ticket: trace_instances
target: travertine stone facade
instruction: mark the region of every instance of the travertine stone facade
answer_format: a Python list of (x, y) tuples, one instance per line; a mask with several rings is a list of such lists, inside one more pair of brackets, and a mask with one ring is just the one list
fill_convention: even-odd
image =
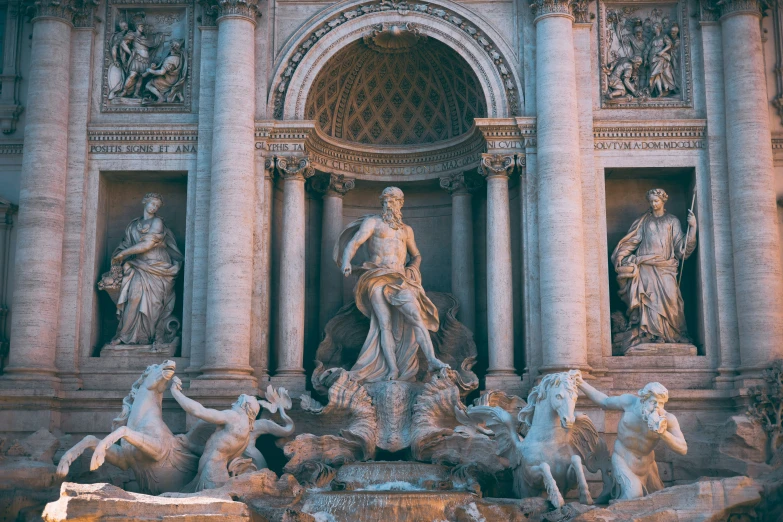
[[(96, 284), (111, 267), (111, 251), (129, 223), (118, 218), (138, 209), (139, 194), (159, 191), (168, 202), (157, 214), (170, 226), (185, 260), (174, 284), (175, 316), (181, 323), (181, 344), (173, 356), (187, 396), (212, 406), (243, 393), (262, 393), (268, 380), (297, 393), (306, 390), (326, 324), (352, 299), (357, 276), (345, 278), (333, 261), (335, 243), (346, 224), (377, 210), (380, 191), (395, 185), (405, 193), (404, 222), (415, 229), (424, 291), (452, 294), (460, 305), (455, 317), (471, 331), (478, 350), (475, 371), (484, 387), (525, 394), (546, 373), (580, 368), (586, 380), (615, 395), (657, 380), (668, 388), (684, 433), (741, 409), (746, 387), (783, 352), (783, 274), (780, 237), (783, 220), (783, 124), (779, 113), (783, 88), (783, 8), (754, 2), (677, 0), (569, 2), (344, 0), (340, 2), (131, 0), (88, 2), (38, 2), (29, 20), (15, 5), (6, 6), (0, 98), (0, 225), (7, 225), (0, 240), (0, 420), (1, 431), (31, 432), (43, 427), (79, 434), (97, 417), (104, 426), (141, 370), (161, 360), (153, 354), (108, 357), (102, 350), (117, 329), (116, 308)], [(609, 257), (634, 220), (648, 208), (645, 192), (662, 187), (670, 196), (665, 210), (685, 228), (691, 200), (698, 220), (697, 247), (681, 268), (684, 317), (697, 355), (614, 356), (612, 348), (626, 311)], [(616, 433), (617, 418), (585, 404), (599, 432)], [(164, 408), (175, 431), (183, 431), (190, 420), (166, 398)]]

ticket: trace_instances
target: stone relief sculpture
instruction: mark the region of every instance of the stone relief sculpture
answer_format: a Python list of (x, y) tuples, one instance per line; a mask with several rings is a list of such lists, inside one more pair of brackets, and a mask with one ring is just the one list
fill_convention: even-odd
[(783, 360), (776, 360), (771, 368), (764, 370), (762, 375), (764, 384), (751, 387), (749, 391), (750, 404), (747, 413), (748, 417), (761, 425), (767, 437), (766, 446), (766, 461), (773, 466), (783, 464)]
[(195, 429), (183, 435), (175, 436), (164, 422), (162, 414), (162, 396), (174, 374), (177, 365), (174, 361), (168, 360), (160, 364), (150, 365), (133, 385), (129, 394), (123, 400), (122, 413), (112, 421), (112, 432), (102, 440), (89, 435), (65, 453), (58, 464), (57, 472), (59, 477), (66, 477), (70, 466), (86, 449), (94, 449), (90, 469), (95, 470), (107, 462), (124, 470), (129, 469), (133, 471), (142, 493), (157, 495), (164, 492), (179, 491), (194, 478), (198, 467), (199, 455), (190, 450), (194, 447), (203, 447), (203, 430)]
[(612, 468), (613, 476), (619, 490), (615, 497), (621, 500), (633, 499), (644, 496), (664, 488), (660, 478), (653, 449), (662, 440), (671, 450), (681, 455), (687, 454), (687, 444), (675, 416), (665, 411), (664, 406), (669, 397), (667, 388), (656, 382), (649, 383), (640, 390), (637, 395), (626, 394), (616, 397), (609, 397), (581, 380), (578, 385), (588, 398), (605, 410), (618, 410), (623, 412), (617, 430), (617, 435), (612, 456)]
[(663, 4), (652, 7), (640, 7), (628, 5), (601, 4), (599, 22), (601, 26), (601, 68), (603, 73), (602, 84), (603, 99), (606, 106), (640, 105), (657, 106), (682, 106), (690, 103), (690, 80), (684, 66), (689, 66), (689, 53), (683, 47), (683, 32), (678, 4)]
[(421, 256), (415, 242), (413, 230), (402, 222), (401, 210), (404, 200), (403, 192), (395, 187), (387, 187), (381, 195), (383, 215), (367, 215), (353, 222), (342, 232), (334, 251), (334, 257), (346, 277), (354, 271), (351, 261), (362, 244), (367, 244), (369, 259), (355, 270), (361, 274), (355, 289), (356, 306), (371, 320), (370, 330), (355, 365), (351, 370), (352, 377), (359, 383), (386, 380), (413, 380), (418, 372), (417, 348), (421, 348), (427, 360), (430, 372), (450, 367), (437, 358), (428, 331), (437, 331), (439, 323), (436, 307), (425, 294), (421, 284), (420, 262)]
[(688, 232), (684, 235), (679, 219), (665, 211), (665, 205), (669, 195), (662, 189), (651, 189), (646, 195), (650, 209), (633, 223), (625, 237), (621, 239), (610, 258), (616, 271), (620, 297), (627, 306), (626, 322), (617, 328), (613, 342), (622, 354), (632, 354), (628, 351), (659, 350), (664, 346), (649, 346), (648, 343), (663, 343), (686, 344), (683, 354), (695, 354), (685, 323), (684, 306), (678, 280), (679, 265), (692, 254), (696, 246), (697, 221), (691, 209), (688, 214)]
[[(495, 436), (498, 454), (508, 459), (514, 475), (514, 493), (519, 498), (526, 498), (546, 492), (549, 500), (556, 509), (565, 505), (563, 494), (578, 486), (580, 503), (593, 504), (582, 465), (586, 465), (589, 471), (596, 472), (601, 468), (605, 484), (611, 485), (607, 472), (609, 458), (608, 449), (587, 415), (576, 415), (577, 386), (583, 383), (579, 370), (546, 375), (528, 396), (527, 405), (518, 412), (518, 419), (524, 433), (524, 438), (519, 437), (517, 424), (506, 410), (498, 406), (475, 406), (468, 408), (464, 415), (458, 412), (457, 418), (465, 425), (484, 424)], [(598, 502), (607, 501), (612, 487), (605, 487)]]
[(180, 326), (179, 320), (173, 316), (175, 301), (174, 282), (182, 266), (183, 256), (171, 231), (157, 214), (163, 203), (162, 195), (148, 192), (142, 200), (144, 207), (143, 215), (133, 220), (126, 228), (124, 239), (113, 252), (111, 270), (103, 275), (97, 287), (107, 291), (117, 306), (118, 327), (115, 336), (102, 350), (102, 355), (115, 355), (119, 353), (161, 353), (165, 355), (173, 355), (179, 343), (178, 331)]
[(115, 20), (111, 33), (107, 27), (106, 51), (107, 55), (104, 88), (104, 110), (184, 110), (189, 102), (189, 58), (187, 47), (190, 42), (190, 29), (186, 22), (190, 13), (190, 8), (185, 8), (163, 7), (140, 11), (135, 11), (112, 8), (109, 15)]

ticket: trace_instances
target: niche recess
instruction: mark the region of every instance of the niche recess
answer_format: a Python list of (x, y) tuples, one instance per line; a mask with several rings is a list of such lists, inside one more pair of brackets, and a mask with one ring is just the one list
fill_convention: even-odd
[[(97, 226), (96, 253), (97, 278), (110, 269), (112, 253), (122, 240), (127, 226), (134, 218), (140, 217), (143, 213), (142, 200), (147, 193), (154, 192), (161, 194), (164, 200), (164, 205), (158, 213), (174, 234), (180, 251), (184, 254), (185, 247), (187, 182), (187, 172), (177, 171), (172, 172), (148, 171), (102, 171), (100, 177)], [(94, 286), (97, 295), (93, 337), (93, 356), (99, 356), (101, 348), (114, 336), (117, 328), (116, 307), (106, 292), (100, 291)], [(184, 265), (176, 280), (175, 289), (176, 301), (174, 315), (182, 321)]]
[[(684, 233), (687, 227), (686, 216), (692, 200), (695, 180), (694, 167), (684, 168), (611, 168), (605, 170), (605, 185), (608, 258), (610, 313), (620, 312), (625, 313), (627, 308), (618, 295), (619, 286), (616, 279), (616, 273), (609, 258), (620, 240), (624, 237), (633, 222), (650, 208), (646, 199), (646, 192), (653, 188), (660, 188), (666, 191), (669, 197), (665, 207), (666, 211), (679, 219)], [(684, 264), (681, 286), (688, 332), (698, 350), (698, 355), (704, 355), (703, 307), (699, 291), (701, 285), (699, 236), (701, 228), (697, 232), (697, 248)], [(700, 222), (699, 215), (696, 210), (696, 218)]]

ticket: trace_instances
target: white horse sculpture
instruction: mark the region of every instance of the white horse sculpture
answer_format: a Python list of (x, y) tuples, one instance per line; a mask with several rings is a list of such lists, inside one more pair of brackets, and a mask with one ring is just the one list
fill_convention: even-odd
[[(578, 486), (580, 502), (587, 505), (593, 503), (582, 466), (583, 462), (592, 473), (601, 468), (604, 488), (598, 502), (608, 500), (612, 485), (610, 473), (611, 463), (606, 445), (587, 416), (574, 413), (578, 393), (577, 384), (582, 375), (578, 370), (546, 375), (538, 386), (534, 387), (528, 397), (528, 405), (518, 413), (518, 424), (507, 411), (499, 407), (474, 406), (467, 409), (467, 419), (458, 412), (458, 419), (465, 424), (485, 423), (486, 427), (493, 432), (498, 445), (498, 454), (508, 459), (513, 469), (514, 491), (518, 498), (537, 496), (546, 491), (548, 498), (556, 509), (564, 505), (563, 494)], [(523, 440), (518, 433), (519, 422), (527, 431)]]
[(122, 413), (112, 422), (112, 432), (102, 440), (90, 435), (66, 452), (60, 460), (57, 471), (58, 477), (66, 477), (71, 464), (87, 449), (94, 449), (90, 469), (94, 471), (107, 461), (123, 470), (132, 469), (142, 493), (155, 495), (165, 492), (178, 491), (192, 480), (198, 468), (199, 454), (194, 453), (193, 448), (202, 448), (213, 427), (206, 433), (191, 431), (186, 434), (175, 436), (164, 422), (162, 416), (162, 397), (176, 369), (175, 362), (168, 360), (160, 364), (149, 366), (132, 386), (130, 393), (123, 400)]

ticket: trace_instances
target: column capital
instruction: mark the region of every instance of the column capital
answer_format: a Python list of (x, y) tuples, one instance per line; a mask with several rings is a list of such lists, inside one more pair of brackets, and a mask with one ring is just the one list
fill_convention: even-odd
[(700, 16), (702, 22), (713, 22), (737, 14), (748, 14), (760, 17), (772, 6), (770, 0), (702, 0), (700, 3)]
[(590, 23), (590, 17), (588, 9), (588, 4), (590, 0), (534, 0), (529, 4), (535, 17), (534, 23), (538, 22), (541, 18), (549, 16), (562, 16), (572, 18), (575, 23)]
[(454, 173), (446, 176), (440, 177), (440, 187), (447, 191), (452, 196), (460, 194), (469, 194), (476, 191), (481, 186), (481, 182), (479, 178), (466, 172), (462, 173)]
[(480, 165), (477, 172), (488, 179), (499, 177), (503, 177), (507, 179), (513, 172), (516, 161), (514, 155), (506, 154), (497, 154), (483, 153), (481, 159)]
[(341, 174), (330, 173), (313, 177), (310, 182), (312, 189), (326, 197), (337, 197), (341, 198), (349, 191), (355, 188), (355, 180), (352, 178), (348, 178)]
[(75, 8), (75, 0), (37, 0), (27, 5), (27, 16), (29, 16), (33, 23), (37, 20), (42, 18), (57, 19), (66, 23), (73, 24), (73, 20)]
[(202, 25), (213, 25), (220, 22), (221, 19), (230, 17), (246, 19), (255, 25), (257, 17), (261, 16), (258, 6), (258, 0), (202, 0), (202, 5), (203, 9), (202, 20)]
[(99, 3), (98, 0), (74, 0), (73, 5), (73, 25), (77, 28), (95, 28), (95, 10)]
[(263, 165), (264, 173), (264, 178), (270, 180), (274, 180), (275, 166), (275, 156), (271, 156), (264, 158), (264, 167)]
[(314, 173), (314, 169), (311, 165), (308, 156), (280, 156), (275, 158), (275, 162), (278, 174), (286, 181), (291, 180), (304, 180), (311, 177)]

